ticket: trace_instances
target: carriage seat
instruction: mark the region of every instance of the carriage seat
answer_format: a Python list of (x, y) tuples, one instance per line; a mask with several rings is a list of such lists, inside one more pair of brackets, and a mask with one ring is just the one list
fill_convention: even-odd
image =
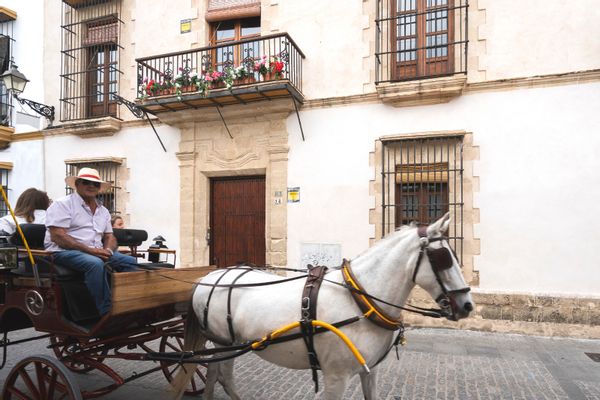
[[(44, 251), (44, 240), (47, 227), (43, 224), (20, 224), (20, 227), (26, 239), (30, 249)], [(11, 272), (21, 276), (33, 276), (33, 270), (27, 253), (20, 251), (19, 258), (18, 268)], [(34, 256), (40, 276), (48, 276), (51, 270), (50, 266), (52, 263), (50, 253), (47, 254)], [(58, 275), (66, 277), (80, 275), (80, 273), (60, 265), (54, 264), (55, 270)], [(13, 244), (20, 247), (26, 247), (21, 237), (16, 230), (9, 240)]]
[[(42, 277), (49, 277), (52, 265), (56, 274), (56, 279), (60, 284), (60, 288), (65, 306), (63, 311), (65, 317), (76, 323), (83, 321), (95, 320), (99, 317), (94, 301), (85, 284), (83, 272), (74, 270), (54, 262), (52, 258), (52, 254), (44, 251), (44, 241), (46, 230), (46, 226), (42, 224), (21, 224), (20, 226), (31, 250), (38, 250), (34, 258), (38, 268), (39, 275)], [(33, 276), (33, 270), (29, 258), (25, 252), (19, 252), (19, 264), (18, 268), (12, 271), (16, 275), (28, 277)], [(21, 247), (25, 247), (20, 235), (16, 232), (11, 238), (11, 243)]]

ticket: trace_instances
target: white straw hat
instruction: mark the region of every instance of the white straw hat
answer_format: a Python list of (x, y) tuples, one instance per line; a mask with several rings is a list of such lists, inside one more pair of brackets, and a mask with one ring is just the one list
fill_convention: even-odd
[(69, 176), (65, 178), (66, 184), (73, 189), (76, 190), (76, 186), (75, 183), (77, 179), (81, 179), (94, 182), (98, 182), (101, 184), (100, 188), (100, 192), (105, 192), (109, 191), (111, 187), (110, 183), (102, 180), (97, 170), (96, 169), (84, 167), (80, 170), (76, 176)]

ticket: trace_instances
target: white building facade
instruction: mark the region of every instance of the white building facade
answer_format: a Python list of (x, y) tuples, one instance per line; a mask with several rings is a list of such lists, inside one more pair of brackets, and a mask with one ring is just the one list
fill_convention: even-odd
[[(566, 9), (560, 1), (372, 0), (296, 1), (288, 0), (175, 0), (170, 2), (115, 0), (51, 0), (33, 11), (17, 0), (1, 4), (17, 16), (0, 24), (13, 26), (12, 59), (31, 81), (22, 96), (56, 107), (56, 117), (51, 127), (19, 124), (14, 103), (11, 122), (3, 130), (0, 164), (6, 171), (11, 202), (28, 186), (43, 188), (54, 198), (65, 194), (64, 176), (82, 166), (95, 165), (118, 187), (109, 199), (113, 212), (123, 215), (128, 226), (165, 236), (168, 247), (178, 249), (178, 265), (229, 265), (241, 261), (297, 268), (316, 262), (334, 265), (357, 256), (383, 235), (412, 220), (427, 223), (449, 210), (454, 221), (449, 234), (477, 303), (475, 317), (460, 322), (460, 327), (600, 338), (600, 256), (594, 249), (600, 233), (595, 224), (600, 216), (594, 205), (600, 194), (597, 154), (600, 149), (600, 38), (599, 12), (593, 0), (584, 0)], [(133, 102), (151, 117), (162, 145), (145, 118), (138, 119), (124, 106), (116, 103), (113, 93)], [(250, 66), (246, 74), (218, 76), (240, 66)], [(442, 323), (407, 317), (409, 323), (438, 325)], [(263, 55), (268, 75), (260, 70)], [(426, 298), (416, 290), (415, 302)]]

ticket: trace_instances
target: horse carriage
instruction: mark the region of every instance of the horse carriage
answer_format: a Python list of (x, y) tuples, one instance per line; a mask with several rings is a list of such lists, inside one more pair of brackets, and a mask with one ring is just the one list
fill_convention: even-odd
[[(171, 270), (163, 268), (147, 271), (112, 274), (112, 312), (98, 320), (81, 313), (82, 321), (74, 320), (78, 312), (71, 309), (65, 284), (73, 282), (55, 264), (47, 277), (19, 277), (11, 270), (0, 270), (0, 319), (5, 332), (32, 326), (38, 331), (49, 332), (50, 344), (60, 362), (47, 357), (35, 356), (24, 359), (13, 368), (3, 389), (3, 399), (40, 398), (21, 394), (23, 389), (44, 394), (43, 398), (67, 398), (74, 399), (98, 397), (137, 377), (122, 378), (102, 361), (111, 358), (158, 361), (161, 365), (136, 376), (139, 377), (160, 369), (175, 388), (176, 396), (203, 393), (203, 399), (212, 400), (215, 383), (219, 381), (232, 399), (239, 399), (233, 380), (233, 363), (235, 358), (252, 350), (268, 361), (291, 369), (312, 369), (317, 391), (318, 369), (323, 375), (325, 399), (341, 399), (351, 377), (359, 373), (365, 399), (376, 399), (376, 367), (403, 338), (402, 310), (411, 311), (427, 316), (456, 320), (467, 317), (474, 307), (468, 287), (463, 278), (458, 261), (445, 236), (450, 222), (448, 214), (429, 226), (407, 226), (389, 235), (351, 261), (345, 261), (340, 267), (329, 269), (318, 267), (292, 271), (287, 277), (270, 273), (269, 267), (242, 265), (212, 271), (210, 267)], [(70, 372), (82, 373), (96, 369), (113, 379), (113, 384), (90, 391), (80, 391)], [(440, 309), (422, 308), (405, 304), (414, 285), (420, 285), (435, 301)], [(148, 343), (160, 339), (159, 352), (149, 348)], [(50, 393), (61, 393), (60, 397), (46, 396)], [(195, 288), (190, 300), (190, 290), (194, 282)], [(124, 351), (139, 348), (140, 352)]]
[[(132, 376), (122, 376), (104, 361), (111, 359), (144, 360), (149, 353), (180, 350), (182, 346), (185, 306), (189, 300), (193, 282), (210, 272), (215, 267), (173, 268), (175, 252), (167, 249), (138, 250), (138, 246), (147, 239), (147, 232), (140, 230), (123, 229), (114, 231), (119, 245), (127, 247), (132, 255), (138, 257), (140, 272), (111, 273), (112, 307), (108, 315), (99, 316), (93, 300), (83, 281), (83, 275), (53, 262), (51, 255), (43, 250), (45, 225), (25, 224), (20, 226), (26, 239), (24, 243), (18, 234), (0, 249), (0, 334), (1, 368), (5, 365), (8, 348), (12, 345), (34, 340), (47, 340), (56, 358), (45, 355), (34, 355), (24, 358), (13, 367), (4, 383), (0, 398), (5, 399), (85, 399), (99, 397), (116, 389), (125, 383), (160, 370), (170, 382), (178, 364), (164, 361)], [(74, 374), (83, 374), (94, 370), (101, 372), (111, 383), (84, 391), (80, 389)], [(196, 378), (190, 382), (188, 394), (200, 394), (203, 388), (204, 366), (196, 365)], [(42, 335), (11, 342), (7, 333), (31, 327)], [(173, 257), (162, 262), (143, 262), (153, 252)], [(31, 251), (31, 258), (25, 248), (26, 242)]]

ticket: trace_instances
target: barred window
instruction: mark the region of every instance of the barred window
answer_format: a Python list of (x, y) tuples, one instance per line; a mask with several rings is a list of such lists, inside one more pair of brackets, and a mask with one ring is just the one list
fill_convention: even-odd
[(382, 198), (382, 237), (399, 227), (414, 222), (421, 226), (433, 223), (447, 212), (451, 212), (452, 222), (449, 233), (450, 243), (462, 261), (463, 243), (463, 153), (462, 136), (453, 136), (449, 137), (425, 137), (383, 141), (381, 174), (383, 183)]
[[(8, 181), (9, 176), (10, 168), (9, 166), (0, 165), (0, 183), (6, 195), (8, 196), (9, 184), (9, 179)], [(3, 197), (0, 195), (0, 217), (9, 214), (8, 206), (5, 202)]]
[(376, 59), (376, 83), (390, 81), (399, 81), (434, 77), (466, 72), (467, 38), (467, 18), (468, 0), (378, 0), (376, 24), (377, 28)]
[(120, 15), (121, 2), (117, 0), (72, 0), (63, 2), (62, 25), (62, 59), (61, 90), (61, 121), (86, 119), (107, 116), (118, 117), (118, 107), (112, 95), (118, 94), (119, 80), (122, 73), (119, 68), (120, 30), (122, 22)]
[[(69, 160), (65, 161), (66, 167), (66, 176), (73, 176), (77, 174), (81, 168), (87, 167), (96, 169), (99, 173), (101, 179), (112, 184), (112, 189), (108, 192), (99, 194), (98, 198), (109, 211), (113, 215), (118, 215), (122, 213), (119, 207), (118, 199), (122, 188), (119, 178), (119, 171), (122, 166), (123, 160), (116, 158), (101, 158), (99, 159), (87, 159)], [(73, 193), (73, 189), (66, 185), (66, 195)]]
[[(12, 58), (12, 49), (14, 45), (14, 27), (13, 29), (14, 22), (10, 20), (0, 22), (0, 74), (8, 70), (10, 66), (10, 62)], [(12, 101), (12, 97), (5, 86), (3, 81), (0, 79), (0, 125), (7, 126), (12, 126), (12, 112), (13, 106)]]

